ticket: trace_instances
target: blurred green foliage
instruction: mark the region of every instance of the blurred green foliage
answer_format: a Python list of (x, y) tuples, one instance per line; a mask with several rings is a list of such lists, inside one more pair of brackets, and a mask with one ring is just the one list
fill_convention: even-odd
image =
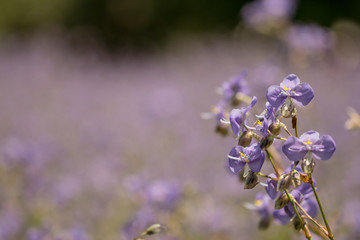
[[(0, 35), (5, 35), (13, 32), (30, 33), (42, 28), (57, 25), (69, 30), (83, 32), (90, 32), (109, 45), (139, 46), (160, 46), (170, 39), (179, 35), (184, 35), (210, 32), (221, 33), (231, 32), (241, 20), (239, 12), (243, 5), (250, 0), (225, 0), (219, 1), (195, 0), (102, 0), (0, 0)], [(360, 1), (352, 0), (341, 2), (334, 0), (301, 0), (295, 18), (300, 21), (309, 22), (309, 21), (329, 26), (337, 19), (344, 18), (360, 22)]]

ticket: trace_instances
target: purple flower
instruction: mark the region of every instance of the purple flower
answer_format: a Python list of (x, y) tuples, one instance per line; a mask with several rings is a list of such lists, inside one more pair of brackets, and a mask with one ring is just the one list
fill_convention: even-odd
[(259, 214), (261, 218), (259, 223), (259, 227), (263, 229), (268, 227), (270, 223), (271, 219), (270, 203), (270, 199), (268, 195), (261, 193), (263, 192), (260, 192), (256, 194), (255, 200), (253, 204), (247, 203), (246, 202), (245, 207), (251, 210), (255, 210)]
[(229, 81), (223, 83), (221, 88), (224, 96), (224, 100), (227, 102), (229, 102), (233, 100), (235, 98), (236, 94), (240, 92), (245, 94), (248, 95), (250, 91), (247, 83), (245, 79), (246, 73), (246, 71), (242, 71), (238, 76), (233, 77), (229, 79)]
[(230, 114), (230, 123), (233, 133), (237, 136), (239, 136), (241, 131), (242, 133), (243, 131), (245, 122), (246, 114), (257, 102), (257, 98), (254, 96), (249, 106), (245, 108), (237, 109), (233, 109)]
[(310, 85), (306, 83), (300, 83), (298, 76), (291, 74), (285, 78), (279, 86), (274, 85), (269, 87), (267, 93), (267, 98), (269, 102), (272, 106), (276, 108), (280, 107), (284, 103), (287, 98), (289, 98), (297, 105), (301, 107), (305, 106), (311, 101), (314, 96), (314, 92)]
[(323, 160), (327, 160), (331, 158), (336, 149), (336, 145), (334, 141), (331, 136), (325, 135), (320, 138), (319, 133), (313, 131), (309, 131), (301, 135), (299, 139), (292, 136), (287, 139), (282, 146), (282, 150), (289, 160), (294, 161), (299, 161), (304, 158), (307, 153), (311, 152), (313, 156), (318, 159)]
[(265, 158), (264, 152), (260, 148), (258, 143), (254, 143), (248, 147), (237, 146), (233, 148), (230, 152), (228, 156), (228, 160), (230, 169), (233, 173), (237, 173), (244, 167), (247, 162), (249, 167), (253, 172), (259, 172), (264, 162)]

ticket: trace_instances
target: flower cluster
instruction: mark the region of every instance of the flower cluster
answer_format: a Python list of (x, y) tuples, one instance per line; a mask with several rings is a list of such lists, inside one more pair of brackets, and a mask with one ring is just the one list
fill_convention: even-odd
[[(283, 225), (291, 222), (297, 230), (303, 231), (307, 239), (311, 239), (311, 234), (308, 227), (308, 221), (314, 222), (318, 230), (313, 233), (333, 239), (331, 230), (327, 223), (320, 201), (316, 192), (315, 181), (312, 176), (317, 160), (330, 160), (336, 149), (336, 144), (330, 135), (321, 135), (312, 129), (298, 136), (297, 121), (297, 107), (303, 107), (308, 105), (314, 97), (314, 91), (308, 83), (301, 83), (299, 78), (295, 74), (290, 74), (278, 85), (273, 85), (268, 88), (266, 96), (268, 101), (265, 105), (265, 109), (260, 114), (256, 115), (251, 119), (248, 113), (256, 111), (257, 98), (253, 97), (247, 106), (231, 110), (227, 120), (224, 114), (219, 121), (224, 126), (230, 127), (238, 143), (232, 148), (227, 156), (228, 164), (230, 171), (239, 175), (239, 179), (244, 182), (244, 189), (263, 188), (266, 194), (262, 192), (258, 193), (253, 204), (244, 204), (247, 208), (257, 211), (261, 217), (259, 227), (263, 229), (268, 227), (273, 218), (276, 222)], [(279, 154), (274, 154), (277, 148), (281, 150), (288, 160), (289, 165), (284, 171)], [(267, 174), (261, 172), (266, 158), (272, 166), (274, 172)], [(314, 217), (321, 209), (326, 227), (317, 222)], [(289, 130), (284, 121), (287, 117), (291, 119), (293, 135)], [(225, 100), (230, 101), (237, 93), (225, 93)], [(260, 178), (267, 179), (261, 183)]]

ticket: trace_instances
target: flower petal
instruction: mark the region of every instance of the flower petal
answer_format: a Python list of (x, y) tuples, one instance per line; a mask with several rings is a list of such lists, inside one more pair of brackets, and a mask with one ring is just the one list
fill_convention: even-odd
[(300, 80), (295, 74), (291, 74), (289, 75), (284, 79), (280, 85), (281, 88), (283, 88), (283, 87), (292, 89), (296, 87), (299, 83), (300, 85)]
[(260, 171), (265, 159), (265, 155), (264, 153), (259, 146), (259, 144), (255, 143), (246, 149), (248, 156), (248, 165), (250, 169), (254, 172), (258, 172)]
[(277, 108), (281, 106), (283, 104), (287, 97), (286, 93), (283, 91), (281, 87), (274, 85), (272, 86), (270, 86), (267, 91), (267, 99), (270, 104), (274, 107)]
[(305, 156), (308, 151), (302, 142), (300, 141), (296, 138), (292, 136), (286, 140), (282, 146), (282, 150), (289, 160), (294, 161), (299, 161)]
[(290, 96), (295, 104), (301, 107), (305, 106), (312, 100), (314, 96), (314, 92), (310, 85), (307, 83), (301, 83), (291, 90), (290, 95)]
[(279, 209), (281, 210), (273, 210), (273, 213), (272, 214), (274, 218), (274, 220), (283, 225), (287, 224), (289, 222), (291, 218), (285, 213), (284, 209)]
[[(276, 189), (277, 185), (277, 181), (271, 179), (267, 179), (267, 182), (266, 182), (268, 185), (265, 189), (267, 193), (272, 200), (275, 200), (277, 196), (277, 192)], [(276, 178), (275, 174), (270, 174), (269, 176), (271, 177), (275, 177)]]
[(310, 198), (305, 200), (303, 200), (305, 201), (301, 204), (304, 209), (310, 216), (314, 218), (316, 215), (318, 211), (318, 208), (316, 203), (314, 199)]
[(234, 157), (233, 158), (229, 158), (231, 157), (228, 157), (228, 162), (230, 170), (234, 173), (237, 173), (245, 166), (246, 162), (241, 160), (233, 159), (234, 158), (238, 158), (240, 157), (239, 151), (242, 152), (243, 152), (243, 148), (240, 146), (239, 146), (232, 148), (232, 149), (229, 154), (229, 156)]
[(312, 130), (307, 132), (306, 132), (302, 134), (299, 138), (300, 141), (303, 142), (307, 142), (308, 139), (310, 141), (308, 142), (316, 143), (320, 138), (320, 136), (318, 132)]
[(244, 108), (240, 109), (233, 109), (230, 114), (230, 122), (231, 128), (234, 134), (234, 135), (239, 136), (240, 132), (241, 125), (243, 122), (243, 118)]
[(327, 160), (331, 158), (336, 149), (336, 145), (334, 140), (333, 140), (331, 136), (327, 135), (325, 135), (320, 139), (322, 140), (315, 145), (314, 144), (312, 152), (315, 157), (321, 160)]

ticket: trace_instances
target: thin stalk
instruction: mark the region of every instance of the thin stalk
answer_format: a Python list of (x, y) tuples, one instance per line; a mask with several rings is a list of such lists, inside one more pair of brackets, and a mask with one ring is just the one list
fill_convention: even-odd
[(292, 196), (290, 196), (290, 195), (286, 189), (285, 188), (285, 192), (294, 210), (296, 215), (300, 222), (302, 230), (303, 230), (305, 235), (307, 239), (311, 239), (311, 235), (308, 234), (310, 234), (308, 230), (309, 229), (305, 229), (305, 224), (296, 207), (294, 203), (294, 200)]
[(319, 229), (320, 230), (327, 236), (328, 236), (328, 233), (324, 226), (319, 223), (308, 214), (301, 206), (297, 201), (294, 201), (294, 202), (301, 211), (303, 212), (307, 219), (308, 219), (314, 223)]
[(273, 178), (267, 175), (260, 172), (256, 172), (257, 175), (263, 177), (267, 178), (277, 181), (279, 180), (275, 178)]
[(315, 197), (319, 207), (321, 213), (328, 232), (328, 235), (329, 239), (334, 240), (334, 238), (329, 225), (328, 223), (324, 212), (320, 201), (315, 188), (313, 181), (311, 181), (311, 186)]
[(278, 178), (280, 175), (277, 168), (276, 167), (272, 158), (272, 157), (267, 149), (265, 149), (265, 151), (267, 155), (267, 156), (269, 159), (275, 172)]

